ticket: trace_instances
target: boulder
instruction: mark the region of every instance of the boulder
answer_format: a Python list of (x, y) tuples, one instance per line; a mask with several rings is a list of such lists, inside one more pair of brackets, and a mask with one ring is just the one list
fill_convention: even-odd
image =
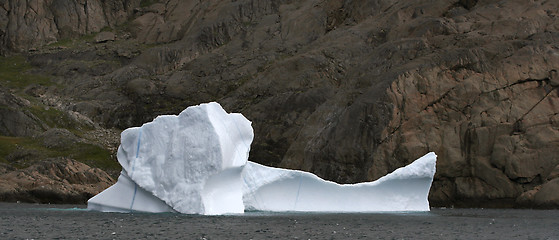
[(114, 41), (115, 39), (115, 34), (111, 32), (107, 32), (105, 31), (97, 34), (95, 38), (95, 42), (100, 43), (111, 41)]
[(40, 134), (38, 137), (42, 142), (43, 146), (53, 149), (64, 150), (68, 150), (72, 148), (74, 144), (80, 141), (80, 140), (77, 136), (66, 129), (52, 128)]
[(45, 126), (32, 114), (28, 111), (25, 111), (25, 107), (30, 105), (29, 101), (13, 94), (8, 90), (0, 87), (0, 116), (3, 116), (0, 119), (0, 135), (7, 136), (33, 136), (38, 134), (44, 130)]
[(543, 207), (548, 208), (552, 207), (556, 208), (559, 207), (559, 179), (554, 179), (542, 185), (541, 189), (535, 194), (534, 199), (535, 204), (539, 207)]
[(559, 177), (559, 165), (557, 165), (551, 172), (547, 177), (547, 180), (551, 180)]

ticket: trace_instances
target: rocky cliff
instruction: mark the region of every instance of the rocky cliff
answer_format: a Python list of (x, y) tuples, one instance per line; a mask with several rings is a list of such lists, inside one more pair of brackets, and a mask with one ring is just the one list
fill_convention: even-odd
[(132, 12), (134, 7), (139, 5), (140, 0), (118, 0), (114, 1), (96, 0), (83, 0), (79, 1), (65, 0), (1, 0), (0, 5), (0, 53), (5, 53), (8, 51), (24, 51), (31, 50), (60, 40), (98, 32), (107, 27), (112, 27), (124, 23)]
[[(2, 135), (35, 139), (44, 131), (70, 124), (80, 142), (94, 144), (126, 127), (137, 126), (161, 114), (175, 114), (189, 105), (218, 100), (228, 111), (241, 112), (252, 122), (256, 133), (249, 160), (275, 166), (306, 170), (330, 180), (346, 183), (376, 179), (430, 151), (438, 153), (437, 173), (430, 195), (431, 204), (438, 206), (559, 207), (559, 89), (559, 5), (558, 1), (488, 0), (447, 0), (409, 1), (383, 0), (272, 1), (267, 0), (211, 1), (39, 1), (2, 1), (0, 12), (0, 35), (7, 74), (3, 75), (2, 125)], [(43, 109), (56, 112), (67, 123), (51, 122)], [(96, 144), (114, 150), (117, 140)]]
[(83, 203), (93, 196), (97, 193), (111, 186), (114, 181), (108, 174), (97, 168), (92, 168), (82, 163), (69, 159), (47, 159), (24, 169), (13, 169), (0, 164), (0, 201), (19, 201), (45, 203)]

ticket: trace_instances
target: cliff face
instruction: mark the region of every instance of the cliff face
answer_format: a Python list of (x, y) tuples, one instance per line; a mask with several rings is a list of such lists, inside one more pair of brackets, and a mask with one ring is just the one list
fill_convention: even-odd
[[(157, 2), (112, 1), (114, 6), (101, 1), (81, 3), (41, 2), (41, 12), (28, 3), (20, 15), (11, 10), (7, 15), (20, 20), (6, 22), (0, 13), (0, 27), (23, 21), (29, 16), (47, 16), (25, 26), (2, 31), (3, 49), (13, 52), (37, 48), (23, 53), (29, 66), (26, 73), (49, 77), (51, 84), (37, 84), (18, 88), (6, 82), (15, 98), (29, 96), (72, 117), (73, 121), (90, 126), (97, 130), (137, 126), (161, 114), (175, 114), (187, 106), (217, 100), (229, 111), (240, 112), (253, 122), (255, 134), (250, 160), (274, 166), (302, 169), (331, 180), (345, 183), (376, 179), (430, 151), (438, 153), (437, 174), (430, 196), (432, 204), (448, 206), (558, 206), (559, 146), (559, 15), (557, 1), (507, 1), (461, 0), (398, 1), (393, 0), (355, 1), (176, 1)], [(46, 45), (48, 37), (31, 38), (48, 32), (35, 30), (48, 19), (62, 19), (59, 11), (78, 12), (91, 7), (98, 10), (84, 11), (87, 16), (54, 21), (58, 33), (53, 39), (79, 35), (70, 42)], [(50, 128), (37, 123), (37, 128), (26, 127), (20, 133), (2, 132), (14, 135)], [(20, 112), (34, 121), (40, 123), (42, 118), (25, 111)], [(11, 9), (21, 1), (4, 1), (4, 10)], [(100, 31), (104, 27), (103, 32), (89, 38), (81, 35)], [(15, 38), (10, 31), (22, 34)]]
[(0, 3), (0, 53), (5, 53), (8, 51), (25, 51), (46, 45), (60, 40), (98, 32), (105, 27), (113, 27), (126, 21), (133, 11), (133, 8), (139, 6), (139, 0), (119, 0), (115, 1), (95, 0), (84, 0), (80, 1), (64, 0), (2, 0)]

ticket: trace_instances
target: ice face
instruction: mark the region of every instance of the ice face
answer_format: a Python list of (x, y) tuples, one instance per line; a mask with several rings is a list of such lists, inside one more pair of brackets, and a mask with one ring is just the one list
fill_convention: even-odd
[(117, 183), (88, 201), (88, 209), (103, 211), (134, 211), (161, 212), (176, 211), (182, 213), (209, 214), (241, 213), (247, 210), (282, 211), (370, 212), (375, 211), (430, 211), (427, 197), (435, 171), (436, 154), (430, 153), (407, 166), (399, 169), (373, 182), (343, 185), (321, 179), (313, 174), (301, 171), (274, 168), (247, 161), (253, 134), (250, 122), (240, 114), (228, 114), (215, 102), (187, 108), (178, 115), (159, 116), (153, 121), (142, 126), (125, 130), (121, 136), (121, 143), (117, 156), (123, 169)]
[[(121, 136), (121, 143), (117, 156), (126, 176), (144, 190), (149, 192), (175, 210), (182, 213), (207, 214), (235, 213), (244, 211), (242, 200), (240, 176), (243, 167), (247, 161), (250, 144), (253, 138), (253, 133), (249, 121), (240, 114), (227, 114), (218, 103), (210, 103), (188, 108), (177, 116), (171, 115), (157, 117), (153, 122), (147, 123), (141, 127), (126, 129)], [(233, 187), (223, 187), (224, 183)]]
[(376, 181), (354, 184), (339, 184), (321, 179), (313, 174), (306, 172), (267, 167), (256, 163), (249, 162), (243, 171), (243, 201), (247, 210), (277, 211), (335, 212), (366, 212), (389, 211), (429, 211), (429, 204), (427, 198), (435, 170), (436, 157), (435, 153), (429, 153), (411, 164), (381, 178)]
[(162, 212), (175, 212), (171, 207), (151, 193), (146, 191), (140, 187), (127, 176), (126, 172), (123, 171), (119, 177), (117, 183), (88, 200), (88, 209), (107, 212), (128, 212), (132, 211), (151, 212), (155, 213)]

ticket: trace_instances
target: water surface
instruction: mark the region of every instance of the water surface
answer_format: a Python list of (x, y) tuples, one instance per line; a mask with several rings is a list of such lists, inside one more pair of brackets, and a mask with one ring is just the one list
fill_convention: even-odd
[(285, 213), (251, 212), (240, 215), (228, 216), (205, 216), (168, 213), (155, 214), (141, 213), (105, 213), (88, 211), (85, 206), (0, 203), (0, 239), (54, 239), (58, 238), (71, 239), (151, 239), (155, 238), (180, 239), (398, 239), (559, 239), (559, 210), (482, 209), (434, 209), (430, 212), (366, 213), (355, 214), (327, 213)]

